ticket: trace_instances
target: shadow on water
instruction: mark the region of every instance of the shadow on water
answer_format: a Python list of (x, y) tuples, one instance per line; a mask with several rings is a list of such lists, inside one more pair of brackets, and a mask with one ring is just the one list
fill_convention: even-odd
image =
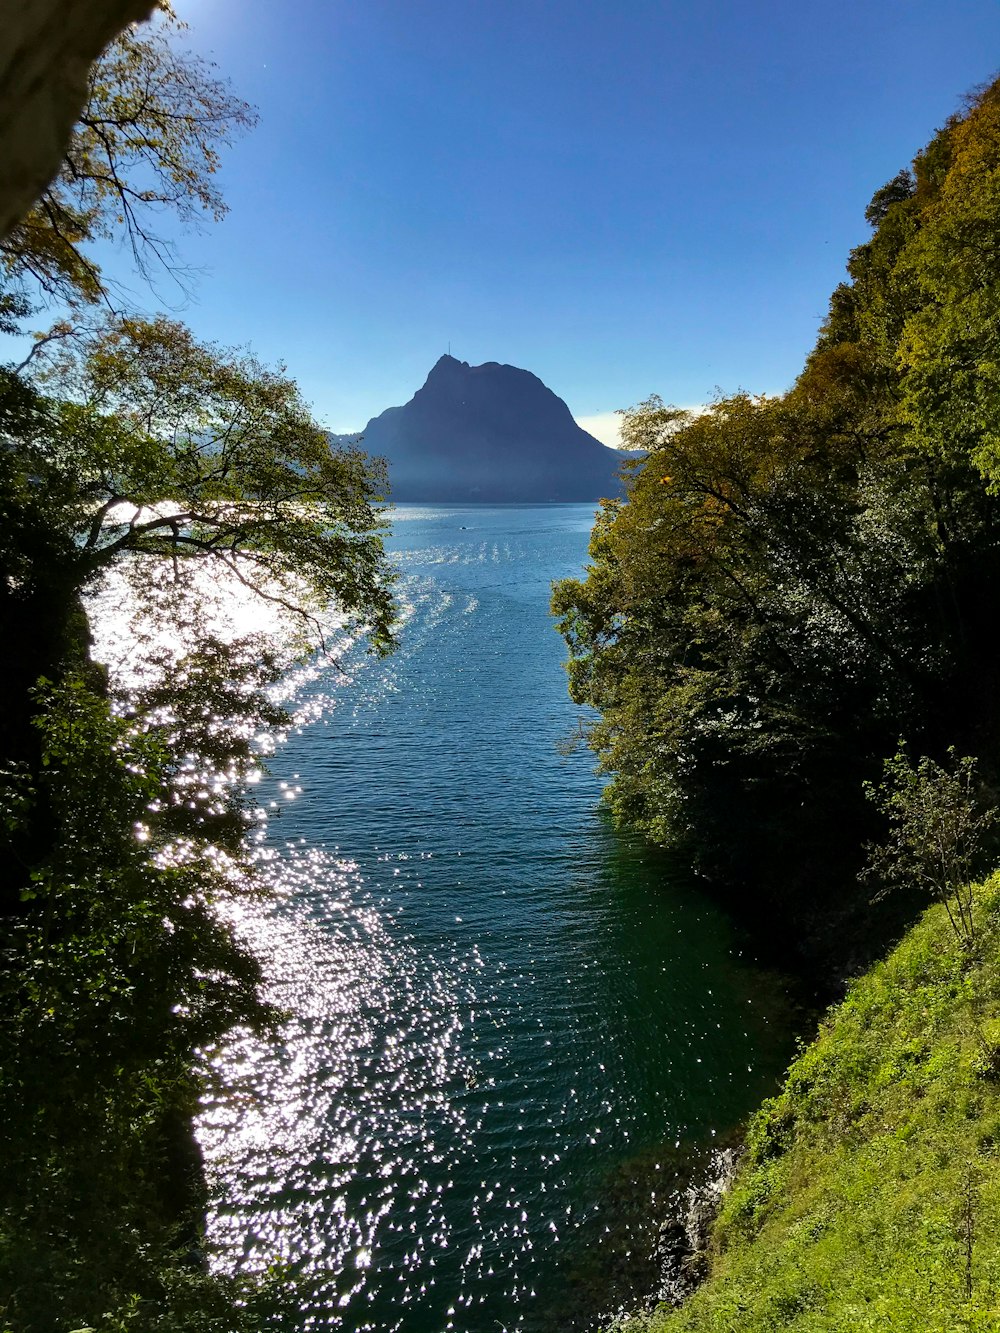
[(601, 1327), (618, 1311), (647, 1303), (664, 1277), (659, 1228), (685, 1189), (708, 1172), (715, 1151), (738, 1144), (743, 1122), (760, 1100), (776, 1091), (804, 1017), (794, 980), (756, 961), (752, 940), (666, 855), (637, 838), (616, 832), (603, 811), (598, 835), (605, 856), (592, 890), (602, 901), (602, 934), (606, 951), (600, 1012), (604, 1049), (630, 1083), (631, 1145), (582, 1171), (579, 1183), (597, 1203), (557, 1256), (545, 1299), (528, 1316), (523, 1327), (536, 1333), (556, 1328), (582, 1333)]

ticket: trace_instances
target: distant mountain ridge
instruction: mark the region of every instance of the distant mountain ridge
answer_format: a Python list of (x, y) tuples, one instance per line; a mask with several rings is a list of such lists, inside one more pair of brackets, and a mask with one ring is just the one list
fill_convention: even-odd
[[(577, 424), (565, 403), (530, 371), (494, 362), (474, 366), (445, 354), (433, 367), (424, 384), (407, 404), (388, 409), (370, 421), (360, 436), (363, 451), (388, 459), (391, 500), (425, 503), (590, 502), (622, 491), (616, 472), (629, 455), (607, 448)], [(357, 442), (358, 435), (332, 436), (340, 443)]]

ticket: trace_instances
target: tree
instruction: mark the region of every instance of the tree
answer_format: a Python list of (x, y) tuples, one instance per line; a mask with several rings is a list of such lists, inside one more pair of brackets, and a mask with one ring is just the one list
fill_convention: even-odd
[(6, 279), (8, 302), (25, 292), (72, 304), (114, 301), (90, 247), (124, 229), (138, 272), (148, 279), (157, 268), (177, 274), (173, 248), (156, 231), (156, 217), (171, 212), (183, 222), (222, 217), (227, 209), (215, 180), (221, 148), (256, 121), (252, 109), (214, 75), (210, 64), (177, 44), (182, 26), (165, 7), (153, 25), (122, 32), (91, 69), (86, 102), (66, 149), (60, 170), (31, 210), (0, 242), (0, 258)]
[(951, 746), (943, 766), (924, 755), (914, 764), (902, 743), (893, 758), (885, 760), (883, 782), (865, 784), (866, 795), (880, 807), (890, 830), (884, 842), (870, 846), (866, 877), (881, 885), (884, 893), (894, 887), (917, 888), (936, 898), (944, 906), (956, 938), (964, 949), (971, 950), (977, 941), (972, 884), (988, 870), (994, 847), (989, 846), (988, 833), (997, 823), (997, 809), (987, 803), (976, 777), (976, 760), (968, 756), (959, 759)]
[[(113, 717), (104, 694), (80, 672), (67, 671), (58, 683), (40, 681), (30, 700), (38, 748), (37, 767), (0, 765), (0, 817), (10, 851), (25, 847), (24, 831), (41, 811), (48, 837), (35, 851), (17, 915), (0, 921), (0, 1091), (5, 1111), (0, 1132), (0, 1294), (5, 1330), (20, 1333), (87, 1327), (118, 1333), (137, 1326), (179, 1333), (222, 1328), (252, 1332), (267, 1325), (254, 1284), (217, 1277), (200, 1262), (206, 1191), (192, 1125), (199, 1097), (198, 1053), (237, 1025), (264, 1029), (275, 1017), (259, 998), (260, 968), (218, 914), (217, 904), (247, 894), (253, 871), (233, 838), (220, 839), (218, 814), (232, 802), (247, 750), (219, 715), (218, 682), (184, 666), (178, 688), (167, 691), (173, 717), (189, 722), (179, 730), (146, 710)], [(196, 703), (214, 709), (208, 759), (230, 771), (228, 794), (179, 786)], [(241, 684), (261, 679), (254, 663)], [(201, 771), (199, 787), (218, 785)]]
[[(86, 1326), (117, 1333), (140, 1326), (172, 1333), (264, 1327), (272, 1315), (255, 1283), (211, 1275), (199, 1257), (206, 1189), (193, 1136), (199, 1051), (239, 1023), (260, 1027), (275, 1018), (259, 997), (260, 969), (217, 910), (219, 901), (256, 890), (244, 782), (259, 762), (252, 739), (287, 718), (266, 693), (289, 658), (259, 634), (231, 640), (215, 635), (201, 587), (224, 578), (289, 619), (292, 653), (322, 649), (329, 619), (367, 633), (377, 653), (392, 648), (392, 580), (381, 542), (384, 472), (357, 451), (332, 448), (288, 377), (245, 354), (199, 343), (176, 322), (116, 317), (52, 329), (18, 369), (0, 369), (0, 635), (10, 650), (0, 660), (0, 1094), (4, 1107), (0, 1193), (0, 1309), (5, 1330), (30, 1333)], [(125, 33), (92, 71), (89, 98), (58, 177), (0, 249), (0, 327), (7, 331), (30, 312), (32, 296), (80, 305), (114, 302), (89, 247), (123, 227), (141, 274), (174, 258), (153, 228), (164, 209), (187, 221), (225, 211), (214, 181), (218, 147), (253, 118), (203, 62), (173, 45), (170, 18), (156, 30)], [(86, 596), (111, 573), (128, 574), (170, 639), (143, 678), (125, 686), (92, 660)]]
[(992, 779), (1000, 752), (1000, 685), (992, 589), (1000, 575), (1000, 506), (988, 490), (996, 320), (995, 239), (1000, 212), (1000, 94), (998, 85), (975, 98), (967, 117), (950, 122), (913, 164), (877, 193), (866, 215), (876, 230), (850, 257), (848, 282), (837, 288), (815, 349), (793, 389), (776, 399), (733, 394), (694, 419), (653, 399), (627, 414), (623, 435), (647, 456), (633, 471), (625, 502), (606, 506), (595, 528), (587, 578), (558, 584), (553, 603), (570, 650), (570, 693), (600, 711), (590, 738), (612, 780), (607, 791), (613, 811), (756, 904), (779, 899), (782, 918), (819, 918), (867, 911), (867, 897), (851, 886), (862, 862), (862, 843), (879, 832), (862, 792), (902, 734), (921, 752), (942, 760), (950, 743), (982, 755)]
[(923, 156), (921, 226), (900, 257), (898, 268), (916, 288), (921, 300), (907, 320), (899, 345), (899, 360), (903, 375), (902, 410), (916, 441), (926, 452), (945, 458), (972, 458), (994, 491), (1000, 489), (1000, 411), (997, 406), (1000, 381), (1000, 342), (997, 335), (996, 292), (1000, 274), (1000, 246), (996, 240), (1000, 215), (1000, 82), (996, 82), (971, 99), (966, 115), (950, 120)]
[[(195, 616), (189, 574), (193, 567), (210, 567), (265, 603), (279, 606), (299, 623), (301, 647), (322, 647), (324, 619), (332, 612), (367, 634), (376, 652), (392, 647), (392, 580), (383, 554), (377, 505), (384, 487), (384, 474), (358, 451), (334, 449), (305, 406), (293, 382), (247, 355), (197, 343), (186, 329), (168, 320), (115, 319), (89, 337), (59, 345), (37, 383), (8, 372), (0, 394), (0, 502), (6, 519), (0, 537), (0, 634), (25, 649), (3, 660), (0, 754), (35, 771), (39, 759), (30, 694), (40, 677), (56, 682), (86, 667), (88, 634), (80, 596), (111, 566), (144, 567), (143, 582), (155, 582), (158, 617), (181, 625)], [(3, 907), (13, 911), (26, 869), (46, 850), (42, 817), (22, 834)], [(217, 655), (215, 667), (220, 686), (228, 667)]]

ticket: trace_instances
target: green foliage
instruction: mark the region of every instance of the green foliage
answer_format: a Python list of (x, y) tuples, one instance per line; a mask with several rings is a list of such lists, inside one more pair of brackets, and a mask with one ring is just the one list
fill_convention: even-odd
[(157, 820), (156, 809), (171, 809), (175, 760), (160, 732), (111, 715), (107, 701), (79, 677), (39, 686), (35, 717), (42, 756), (33, 791), (22, 791), (22, 811), (41, 805), (51, 826), (50, 854), (35, 865), (22, 894), (24, 905), (0, 930), (0, 1089), (5, 1111), (0, 1141), (5, 1167), (0, 1194), (0, 1305), (9, 1328), (22, 1333), (80, 1326), (185, 1328), (218, 1327), (231, 1298), (252, 1292), (210, 1279), (196, 1262), (204, 1191), (190, 1121), (197, 1102), (196, 1051), (237, 1024), (268, 1025), (272, 1014), (258, 999), (259, 970), (212, 908), (240, 887), (207, 838), (195, 838), (192, 823), (182, 844), (173, 840), (170, 820)]
[[(288, 720), (267, 694), (292, 656), (321, 648), (331, 619), (384, 653), (392, 650), (392, 581), (381, 544), (384, 471), (358, 452), (332, 448), (289, 378), (246, 354), (199, 343), (176, 321), (117, 317), (60, 323), (41, 336), (19, 369), (0, 368), (0, 637), (9, 649), (0, 659), (0, 1133), (0, 1324), (8, 1333), (257, 1332), (278, 1317), (290, 1298), (279, 1266), (262, 1282), (210, 1275), (201, 1249), (206, 1187), (194, 1134), (199, 1052), (236, 1026), (265, 1027), (275, 1017), (259, 997), (259, 968), (226, 924), (221, 904), (259, 890), (246, 835), (254, 813), (243, 784), (259, 764), (252, 738)], [(123, 33), (92, 70), (89, 99), (57, 179), (0, 248), (0, 331), (13, 333), (38, 299), (114, 308), (115, 298), (93, 257), (93, 243), (125, 234), (141, 276), (180, 275), (173, 254), (151, 228), (164, 211), (189, 222), (226, 211), (215, 180), (220, 147), (254, 118), (204, 62), (182, 50), (168, 4), (156, 25)], [(156, 625), (156, 642), (137, 643), (143, 670), (127, 684), (92, 660), (86, 599), (110, 573), (125, 579)], [(246, 596), (286, 614), (290, 641), (280, 653), (259, 634), (235, 639), (215, 632), (204, 587), (227, 580)]]
[[(570, 650), (570, 694), (600, 712), (590, 739), (611, 779), (607, 797), (616, 816), (693, 859), (708, 876), (781, 913), (853, 950), (877, 946), (878, 934), (862, 923), (874, 910), (854, 886), (866, 842), (881, 832), (875, 808), (862, 795), (901, 734), (937, 761), (953, 743), (983, 756), (985, 779), (992, 780), (1000, 747), (1000, 684), (990, 590), (1000, 576), (1000, 508), (988, 489), (989, 341), (997, 324), (996, 285), (979, 259), (1000, 232), (1000, 196), (992, 184), (1000, 154), (1000, 94), (993, 88), (976, 99), (965, 118), (951, 121), (914, 163), (875, 195), (867, 214), (875, 232), (849, 259), (849, 281), (836, 290), (819, 340), (794, 388), (780, 398), (724, 397), (695, 418), (652, 399), (625, 415), (624, 438), (647, 455), (632, 471), (626, 503), (607, 504), (595, 528), (587, 577), (556, 586), (553, 607)], [(978, 340), (974, 357), (956, 352), (959, 327)]]
[(896, 755), (884, 763), (884, 779), (878, 787), (866, 783), (866, 794), (879, 805), (890, 827), (888, 840), (871, 848), (867, 875), (886, 887), (917, 885), (942, 903), (960, 943), (971, 950), (975, 942), (971, 884), (982, 872), (984, 860), (993, 849), (987, 847), (986, 834), (998, 822), (995, 807), (985, 808), (975, 775), (976, 762), (972, 757), (957, 758), (952, 747), (949, 751), (947, 768), (924, 756), (914, 765), (902, 745)]
[[(376, 652), (390, 650), (393, 603), (377, 505), (384, 478), (363, 454), (333, 449), (304, 406), (294, 382), (242, 355), (199, 344), (180, 325), (164, 321), (118, 320), (61, 350), (49, 361), (45, 394), (12, 371), (0, 376), (0, 631), (24, 650), (0, 665), (0, 755), (7, 764), (25, 765), (29, 783), (40, 761), (29, 696), (42, 676), (58, 683), (71, 670), (95, 673), (87, 658), (88, 630), (80, 598), (106, 570), (125, 564), (155, 602), (159, 635), (172, 624), (177, 639), (200, 643), (183, 668), (172, 669), (174, 745), (183, 742), (210, 762), (211, 726), (191, 727), (208, 712), (204, 691), (223, 715), (244, 710), (258, 725), (272, 719), (261, 689), (275, 663), (258, 642), (224, 645), (200, 624), (194, 571), (211, 572), (297, 620), (301, 652), (324, 643), (324, 626), (332, 614), (350, 629), (367, 631)], [(1, 911), (37, 860), (49, 854), (51, 822), (43, 807), (8, 843), (12, 855), (0, 870)], [(241, 829), (227, 807), (214, 814), (216, 832), (238, 838)], [(126, 705), (152, 715), (169, 701), (161, 697)], [(243, 676), (256, 659), (259, 680)]]
[(838, 1333), (847, 1329), (932, 1333), (1000, 1329), (1000, 1186), (996, 1165), (1000, 1131), (1000, 1088), (992, 1074), (984, 1078), (978, 1028), (1000, 1024), (1000, 880), (994, 878), (974, 892), (970, 908), (980, 948), (973, 959), (953, 931), (943, 904), (933, 906), (888, 959), (857, 980), (792, 1066), (782, 1091), (762, 1108), (750, 1125), (744, 1159), (715, 1228), (709, 1279), (682, 1309), (644, 1316), (635, 1327), (660, 1333), (731, 1333), (735, 1329), (764, 1333)]
[(587, 580), (557, 587), (553, 605), (571, 649), (570, 688), (574, 698), (601, 711), (592, 739), (614, 780), (608, 793), (614, 811), (664, 843), (692, 853), (718, 874), (720, 852), (736, 843), (744, 862), (753, 851), (782, 860), (782, 845), (828, 840), (831, 849), (840, 834), (824, 835), (818, 807), (842, 804), (844, 789), (857, 791), (873, 751), (888, 749), (899, 708), (913, 702), (933, 663), (922, 645), (927, 607), (913, 607), (913, 580), (922, 570), (933, 585), (935, 552), (918, 506), (926, 507), (926, 495), (914, 479), (872, 462), (859, 442), (819, 437), (810, 411), (795, 403), (738, 397), (719, 401), (698, 419), (679, 426), (658, 403), (647, 404), (628, 418), (632, 444), (645, 442), (650, 454), (631, 482), (627, 505), (607, 508), (595, 531)]
[(294, 609), (314, 630), (330, 604), (362, 621), (378, 651), (390, 648), (392, 611), (389, 574), (378, 535), (382, 524), (376, 508), (386, 489), (385, 469), (357, 450), (333, 448), (289, 378), (244, 354), (197, 342), (185, 327), (162, 317), (155, 320), (114, 319), (85, 337), (54, 345), (40, 380), (59, 397), (50, 401), (46, 425), (29, 462), (72, 489), (66, 511), (77, 544), (80, 576), (86, 578), (127, 554), (209, 563), (263, 598)]
[(934, 146), (935, 171), (925, 187), (920, 230), (899, 261), (920, 293), (921, 301), (908, 319), (900, 342), (899, 359), (903, 374), (902, 411), (922, 449), (947, 456), (971, 457), (995, 489), (1000, 428), (996, 405), (998, 346), (995, 313), (1000, 256), (995, 222), (1000, 206), (1000, 88), (995, 84), (974, 99), (966, 116), (949, 123)]

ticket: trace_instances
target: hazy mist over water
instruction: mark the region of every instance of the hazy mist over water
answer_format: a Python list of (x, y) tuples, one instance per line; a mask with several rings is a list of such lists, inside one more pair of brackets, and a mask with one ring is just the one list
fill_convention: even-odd
[(732, 1127), (769, 1090), (789, 1051), (772, 984), (743, 958), (726, 919), (689, 886), (671, 884), (659, 856), (610, 829), (589, 751), (560, 744), (578, 728), (548, 607), (551, 581), (582, 570), (594, 508), (569, 506), (402, 508), (389, 544), (402, 572), (398, 595), (405, 615), (397, 654), (380, 663), (349, 646), (340, 667), (303, 672), (296, 700), (302, 724), (277, 751), (259, 795), (280, 805), (264, 853), (277, 900), (245, 909), (241, 925), (266, 965), (270, 997), (289, 1014), (276, 1044), (238, 1035), (211, 1059), (212, 1084), (199, 1127), (215, 1200), (208, 1233), (218, 1264), (257, 1269), (279, 1256), (290, 1263), (302, 1288), (296, 1328), (410, 1331), (585, 1328), (648, 1282), (650, 1238), (673, 1178), (672, 1148)]

